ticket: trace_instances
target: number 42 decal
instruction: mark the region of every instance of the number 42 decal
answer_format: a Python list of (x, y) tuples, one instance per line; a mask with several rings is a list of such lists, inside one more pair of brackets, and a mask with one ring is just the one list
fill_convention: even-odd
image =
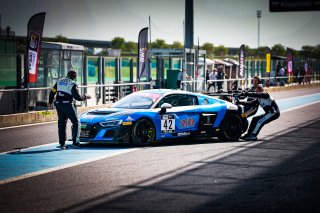
[(175, 122), (174, 115), (172, 114), (170, 115), (161, 115), (161, 133), (174, 133), (175, 131)]

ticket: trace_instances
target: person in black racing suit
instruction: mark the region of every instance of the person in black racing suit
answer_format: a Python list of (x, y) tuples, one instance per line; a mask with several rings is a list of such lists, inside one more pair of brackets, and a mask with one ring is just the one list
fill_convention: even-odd
[(264, 90), (260, 83), (261, 82), (259, 77), (255, 76), (254, 78), (253, 76), (253, 92), (243, 92), (242, 95), (245, 96), (254, 98), (256, 98), (249, 101), (239, 101), (239, 103), (245, 106), (249, 106), (249, 107), (253, 105), (258, 104), (262, 107), (265, 112), (264, 114), (253, 117), (253, 118), (250, 124), (249, 129), (246, 135), (243, 136), (242, 139), (250, 141), (254, 141), (257, 140), (257, 136), (263, 126), (268, 123), (279, 118), (280, 114), (280, 111), (278, 106), (274, 99), (266, 92)]
[(80, 95), (77, 84), (76, 84), (75, 80), (77, 76), (77, 72), (73, 69), (69, 70), (66, 78), (59, 79), (55, 84), (51, 90), (49, 97), (49, 107), (51, 107), (55, 96), (57, 94), (54, 104), (56, 108), (58, 116), (58, 130), (60, 149), (66, 149), (65, 140), (66, 142), (66, 124), (69, 118), (72, 123), (72, 135), (73, 145), (80, 146), (79, 140), (80, 128), (80, 123), (74, 99), (78, 101), (83, 101), (92, 97), (86, 94)]

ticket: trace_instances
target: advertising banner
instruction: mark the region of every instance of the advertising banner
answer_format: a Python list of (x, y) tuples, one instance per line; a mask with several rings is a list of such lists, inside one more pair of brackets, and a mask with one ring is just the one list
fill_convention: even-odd
[(137, 66), (138, 73), (138, 77), (137, 75), (138, 80), (143, 77), (147, 77), (148, 75), (147, 70), (148, 52), (148, 27), (144, 28), (140, 31), (138, 39), (138, 64), (137, 62), (138, 68)]
[(293, 70), (293, 61), (292, 50), (289, 48), (287, 48), (287, 68), (288, 74), (292, 74)]
[(245, 60), (245, 45), (241, 45), (239, 53), (239, 78), (244, 78), (244, 74), (245, 72), (244, 68)]
[(269, 47), (266, 47), (266, 72), (269, 73), (270, 73), (271, 67), (271, 51)]
[(27, 63), (28, 77), (28, 81), (29, 83), (33, 83), (37, 82), (38, 68), (38, 64), (40, 53), (40, 44), (42, 37), (43, 30), (45, 18), (45, 13), (39, 13), (32, 16), (29, 20), (28, 24), (27, 39)]

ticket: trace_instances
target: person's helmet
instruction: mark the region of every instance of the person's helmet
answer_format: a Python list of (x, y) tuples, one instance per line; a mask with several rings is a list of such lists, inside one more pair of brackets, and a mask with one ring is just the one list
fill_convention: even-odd
[(72, 69), (68, 71), (67, 76), (69, 78), (73, 80), (76, 79), (77, 75), (77, 71)]

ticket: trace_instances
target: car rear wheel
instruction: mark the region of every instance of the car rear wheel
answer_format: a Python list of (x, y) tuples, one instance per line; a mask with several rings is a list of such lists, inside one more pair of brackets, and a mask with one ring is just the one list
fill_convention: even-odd
[(241, 118), (235, 113), (228, 113), (220, 126), (220, 130), (217, 136), (219, 140), (224, 141), (236, 141), (241, 137), (242, 131), (242, 127)]
[(132, 131), (132, 141), (134, 145), (141, 146), (146, 146), (151, 144), (154, 140), (156, 133), (156, 131), (153, 123), (150, 119), (144, 118), (138, 120), (137, 121), (134, 125)]

